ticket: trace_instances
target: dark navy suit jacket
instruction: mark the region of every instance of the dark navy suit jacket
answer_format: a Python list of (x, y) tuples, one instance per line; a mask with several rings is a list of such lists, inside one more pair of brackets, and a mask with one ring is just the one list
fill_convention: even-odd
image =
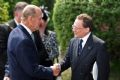
[(6, 63), (7, 59), (7, 51), (6, 53), (7, 49), (7, 42), (9, 34), (10, 29), (7, 25), (3, 24), (0, 24), (0, 80), (2, 80), (4, 76), (4, 67)]
[(80, 55), (78, 57), (77, 49), (78, 51), (78, 45), (79, 39), (75, 38), (71, 39), (70, 44), (68, 49), (68, 53), (67, 53), (65, 58), (64, 59), (61, 63), (61, 70), (63, 71), (70, 67), (71, 67), (72, 71), (72, 76), (71, 80), (93, 80), (92, 73), (91, 73), (93, 66), (93, 65), (95, 61), (97, 62), (98, 72), (98, 76), (97, 80), (108, 80), (109, 76), (109, 56), (106, 50), (105, 46), (105, 42), (97, 37), (91, 34), (88, 39)]
[(11, 80), (32, 80), (47, 79), (52, 80), (53, 78), (53, 76), (52, 69), (48, 67), (43, 67), (43, 66), (38, 64), (38, 52), (33, 40), (32, 39), (30, 35), (27, 31), (23, 26), (20, 25), (18, 26), (14, 29), (12, 31), (9, 36), (8, 41), (8, 47), (7, 45), (8, 49), (7, 48), (8, 56), (8, 63), (10, 67), (10, 72)]

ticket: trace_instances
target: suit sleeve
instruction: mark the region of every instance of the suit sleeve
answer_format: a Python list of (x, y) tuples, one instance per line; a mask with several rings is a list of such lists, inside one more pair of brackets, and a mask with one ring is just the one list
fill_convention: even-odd
[(9, 67), (8, 60), (7, 63), (5, 65), (5, 75), (3, 76), (7, 77), (10, 77)]
[[(4, 24), (0, 24), (0, 65), (1, 63), (0, 68), (1, 74), (4, 75), (4, 72), (6, 73), (5, 74), (9, 74), (9, 73), (8, 69), (7, 71), (5, 65), (7, 60), (7, 43), (9, 32), (9, 27)], [(4, 68), (5, 66), (5, 72), (4, 69)]]
[(44, 67), (44, 66), (38, 64), (37, 59), (37, 51), (35, 46), (31, 40), (23, 40), (25, 41), (21, 41), (17, 46), (16, 51), (15, 49), (16, 56), (20, 66), (28, 75), (42, 79), (42, 78), (47, 79), (52, 79), (53, 77), (52, 69), (48, 67)]
[(5, 26), (1, 26), (0, 24), (0, 53), (2, 53), (6, 52), (7, 46), (7, 42), (8, 34), (6, 30), (5, 31)]
[(67, 69), (69, 68), (71, 63), (69, 62), (71, 62), (70, 59), (70, 58), (72, 51), (71, 43), (70, 42), (67, 53), (65, 56), (65, 57), (60, 64), (61, 66), (61, 72), (62, 72)]
[(102, 44), (99, 48), (97, 56), (97, 60), (98, 72), (98, 76), (97, 80), (109, 80), (109, 72), (110, 68), (109, 61), (109, 54), (107, 52), (105, 44)]

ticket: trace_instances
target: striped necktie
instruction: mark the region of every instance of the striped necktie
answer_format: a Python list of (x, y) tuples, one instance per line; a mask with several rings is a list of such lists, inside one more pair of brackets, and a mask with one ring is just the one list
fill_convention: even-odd
[(82, 44), (83, 40), (81, 39), (79, 40), (78, 49), (78, 55), (80, 55), (82, 51)]

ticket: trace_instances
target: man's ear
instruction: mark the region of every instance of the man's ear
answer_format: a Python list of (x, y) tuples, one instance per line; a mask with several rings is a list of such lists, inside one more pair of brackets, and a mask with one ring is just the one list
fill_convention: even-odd
[(32, 24), (33, 19), (32, 16), (28, 16), (27, 20), (29, 25), (31, 26)]
[(90, 28), (89, 27), (85, 29), (87, 30), (85, 31), (90, 32)]

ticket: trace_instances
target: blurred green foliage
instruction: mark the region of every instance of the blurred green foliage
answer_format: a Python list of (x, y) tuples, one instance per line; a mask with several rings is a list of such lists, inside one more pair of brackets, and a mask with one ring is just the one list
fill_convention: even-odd
[[(0, 0), (0, 4), (1, 2), (0, 7), (0, 23), (2, 23), (8, 21), (8, 20), (13, 18), (13, 10), (16, 3), (20, 1), (24, 1), (30, 4), (33, 4), (39, 6), (43, 6), (43, 5), (49, 8), (47, 9), (50, 13), (49, 17), (52, 18), (53, 9), (55, 0)], [(53, 23), (52, 19), (51, 19), (48, 25), (48, 28), (52, 30), (54, 30)]]
[(8, 20), (9, 18), (8, 12), (9, 4), (8, 3), (3, 1), (4, 0), (0, 0), (0, 23), (2, 23)]

